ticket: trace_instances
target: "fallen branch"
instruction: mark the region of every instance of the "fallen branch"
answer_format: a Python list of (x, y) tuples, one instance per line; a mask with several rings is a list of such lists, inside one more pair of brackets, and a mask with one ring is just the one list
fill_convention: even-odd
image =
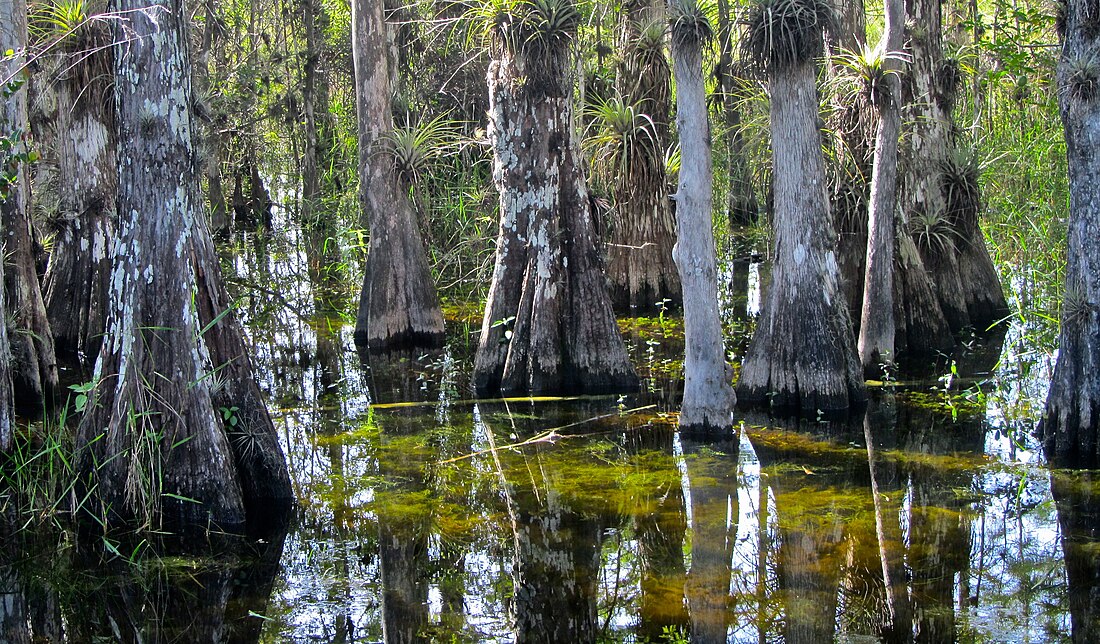
[(590, 434), (559, 434), (560, 430), (562, 430), (615, 416), (630, 414), (656, 407), (656, 403), (623, 411), (618, 411), (589, 418), (546, 430), (520, 442), (498, 446), (441, 461), (440, 464), (447, 464), (464, 460), (488, 453), (495, 453), (500, 450), (509, 449), (516, 449), (533, 444), (546, 442), (552, 443), (559, 438), (573, 438), (585, 436)]

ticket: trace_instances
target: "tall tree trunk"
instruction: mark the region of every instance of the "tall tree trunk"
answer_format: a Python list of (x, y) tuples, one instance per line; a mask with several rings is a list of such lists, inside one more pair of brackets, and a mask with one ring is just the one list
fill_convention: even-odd
[[(841, 289), (854, 324), (860, 323), (862, 298), (865, 287), (866, 255), (868, 239), (867, 218), (875, 141), (874, 107), (866, 93), (860, 92), (836, 101), (828, 117), (827, 130), (833, 133), (831, 144), (834, 153), (827, 160), (826, 172), (831, 184), (831, 211), (838, 236), (837, 253)], [(837, 20), (827, 34), (829, 58), (833, 60), (862, 52), (866, 39), (864, 0), (829, 0), (835, 9)], [(836, 79), (843, 73), (839, 64), (834, 62), (825, 69), (831, 80)]]
[(107, 298), (110, 274), (110, 250), (116, 231), (116, 211), (117, 181), (115, 105), (111, 77), (114, 54), (107, 25), (102, 22), (90, 22), (81, 28), (86, 37), (76, 41), (78, 48), (91, 47), (91, 52), (75, 51), (57, 86), (59, 108), (57, 134), (60, 201), (56, 238), (46, 277), (45, 303), (58, 354), (89, 368), (94, 364), (106, 325)]
[[(794, 51), (793, 42), (790, 49), (767, 49), (764, 55), (770, 83), (775, 211), (775, 261), (772, 281), (756, 330), (743, 364), (737, 392), (742, 402), (810, 413), (843, 413), (863, 402), (866, 394), (848, 308), (840, 289), (835, 249), (837, 241), (829, 209), (820, 133), (817, 126), (818, 108), (813, 52), (805, 47), (799, 48), (802, 58), (782, 59), (774, 51)], [(762, 9), (755, 21), (773, 20)], [(768, 38), (755, 30), (748, 37), (758, 40)], [(816, 51), (821, 47), (819, 34)]]
[(570, 42), (576, 31), (579, 14), (572, 2), (562, 0), (564, 15), (570, 19), (563, 29), (544, 38), (526, 34), (537, 26), (530, 15), (519, 14), (496, 30), (495, 60), (491, 63), (488, 78), (490, 98), (489, 135), (494, 151), (494, 180), (500, 195), (500, 225), (493, 278), (489, 293), (472, 379), (478, 392), (606, 392), (634, 390), (638, 382), (615, 321), (598, 251), (582, 165), (573, 130)]
[(387, 62), (386, 26), (381, 0), (354, 0), (353, 5), (353, 52), (355, 65), (358, 126), (360, 188), (359, 193), (360, 206), (369, 219), (370, 239), (355, 331), (355, 342), (374, 350), (413, 345), (436, 345), (443, 341), (443, 318), (407, 188), (400, 185), (393, 162), (385, 150), (385, 137), (392, 132), (391, 88)]
[(745, 151), (739, 102), (742, 85), (747, 82), (739, 74), (740, 65), (734, 63), (734, 47), (733, 24), (728, 0), (717, 0), (718, 13), (719, 63), (715, 71), (721, 98), (722, 116), (726, 130), (726, 150), (729, 178), (727, 213), (732, 226), (748, 226), (756, 221), (759, 208)]
[(1066, 279), (1058, 357), (1040, 429), (1049, 459), (1061, 466), (1092, 468), (1100, 466), (1100, 236), (1100, 145), (1100, 102), (1096, 97), (1097, 62), (1100, 58), (1100, 10), (1092, 0), (1071, 0), (1066, 3), (1064, 44), (1057, 72), (1059, 102), (1067, 146), (1070, 198)]
[(305, 226), (313, 226), (323, 215), (319, 210), (321, 205), (323, 169), (332, 146), (331, 138), (332, 132), (328, 85), (323, 64), (326, 46), (324, 33), (329, 21), (325, 8), (319, 0), (300, 0), (306, 47), (302, 81), (303, 125), (304, 139), (301, 164), (302, 177), (301, 208), (301, 223)]
[(897, 75), (898, 65), (893, 53), (901, 50), (904, 31), (904, 0), (886, 0), (884, 34), (879, 46), (883, 56), (882, 68), (884, 76), (877, 87), (872, 90), (879, 117), (875, 146), (868, 223), (868, 241), (858, 349), (864, 373), (869, 377), (882, 376), (882, 365), (892, 363), (896, 360), (894, 342), (895, 332), (893, 294), (894, 285), (895, 215), (897, 208), (896, 190), (898, 141), (900, 133), (900, 85)]
[[(624, 59), (618, 73), (619, 92), (625, 105), (631, 106), (643, 117), (633, 130), (624, 134), (630, 140), (614, 182), (615, 200), (611, 238), (607, 248), (607, 271), (613, 307), (620, 311), (653, 312), (667, 299), (678, 308), (682, 298), (680, 282), (671, 253), (676, 240), (676, 224), (668, 194), (668, 184), (664, 157), (669, 138), (669, 119), (671, 95), (669, 66), (663, 51), (665, 15), (663, 0), (627, 0), (620, 11), (620, 45)], [(660, 25), (661, 38), (654, 42), (654, 24)]]
[[(207, 195), (210, 215), (211, 227), (215, 234), (221, 234), (229, 230), (231, 223), (231, 212), (225, 195), (222, 170), (226, 144), (226, 135), (218, 129), (227, 121), (226, 115), (219, 113), (209, 113), (200, 125), (201, 132), (200, 138), (205, 160), (202, 164), (201, 173), (206, 177)], [(200, 101), (207, 97), (210, 90), (210, 67), (208, 61), (213, 49), (215, 60), (219, 60), (218, 54), (222, 48), (214, 48), (219, 39), (218, 35), (225, 27), (219, 18), (214, 2), (206, 2), (205, 6), (204, 27), (200, 46), (195, 51), (193, 70), (194, 91)]]
[[(14, 389), (14, 402), (23, 413), (32, 414), (41, 413), (54, 394), (58, 384), (53, 338), (47, 318), (35, 264), (30, 217), (29, 177), (23, 161), (16, 161), (9, 185), (0, 196), (0, 230), (4, 251), (5, 324), (11, 360), (10, 371)], [(27, 37), (27, 13), (25, 0), (0, 0), (0, 52), (13, 51), (14, 55), (3, 64), (4, 77), (20, 83), (25, 77)], [(17, 139), (12, 149), (4, 152), (4, 179), (8, 179), (8, 154), (29, 153), (26, 141), (28, 124), (26, 88), (19, 86), (3, 102), (3, 112), (0, 121), (0, 135)]]
[[(11, 368), (11, 357), (7, 324), (0, 322), (0, 455), (11, 449), (14, 431), (14, 397)], [(14, 31), (19, 23), (15, 17), (21, 9), (25, 16), (25, 6), (21, 0), (0, 0), (0, 40), (6, 50), (9, 42), (14, 44), (17, 40)], [(20, 93), (14, 93), (3, 102), (0, 125), (0, 136), (10, 136), (18, 123)], [(15, 56), (0, 61), (0, 74), (4, 78), (17, 78), (23, 62), (23, 56)], [(8, 199), (19, 199), (18, 186), (13, 186), (0, 194), (0, 213), (6, 220), (8, 207), (17, 208), (18, 202), (8, 205)], [(8, 302), (5, 288), (0, 287), (0, 316), (7, 321)], [(4, 261), (0, 261), (0, 285), (6, 284), (5, 275), (7, 271)], [(5, 155), (0, 161), (6, 166), (8, 160)], [(15, 179), (21, 183), (26, 179), (17, 175)]]
[[(185, 17), (181, 0), (168, 0), (148, 8), (131, 0), (121, 0), (114, 9), (128, 14), (128, 23), (117, 23), (115, 38), (129, 43), (117, 52), (114, 74), (119, 126), (119, 212), (125, 213), (114, 249), (107, 331), (95, 370), (96, 389), (78, 432), (82, 484), (95, 494), (106, 520), (139, 520), (149, 525), (239, 525), (246, 519), (241, 477), (257, 475), (258, 469), (238, 471), (225, 425), (248, 428), (250, 436), (267, 431), (253, 406), (236, 400), (256, 385), (236, 380), (252, 376), (232, 338), (221, 337), (224, 326), (237, 324), (224, 310), (225, 297), (205, 222), (198, 204), (199, 187), (192, 146), (190, 67), (187, 54)], [(215, 398), (223, 388), (237, 409), (219, 406)], [(245, 448), (260, 451), (264, 442), (239, 441)], [(207, 348), (223, 342), (232, 348), (227, 353)], [(290, 490), (264, 490), (270, 496), (286, 496)], [(213, 312), (222, 318), (203, 321)]]
[[(678, 238), (674, 253), (684, 290), (685, 374), (684, 394), (679, 421), (680, 430), (709, 431), (729, 431), (732, 425), (731, 413), (735, 404), (731, 371), (726, 363), (717, 293), (717, 263), (712, 224), (713, 208), (710, 134), (702, 67), (702, 37), (688, 25), (688, 19), (673, 20), (673, 71), (677, 88), (677, 127), (681, 144), (681, 166), (678, 189), (675, 196)], [(683, 0), (671, 0), (670, 9), (675, 17), (702, 11)]]
[(907, 145), (901, 154), (903, 158), (900, 186), (902, 208), (909, 214), (912, 223), (925, 234), (917, 234), (917, 243), (945, 318), (953, 333), (970, 325), (955, 253), (956, 241), (949, 222), (946, 203), (940, 178), (951, 146), (949, 105), (952, 98), (944, 94), (945, 87), (940, 0), (906, 0), (907, 15), (911, 25), (909, 33), (911, 64), (906, 87), (906, 115), (910, 133), (905, 139)]

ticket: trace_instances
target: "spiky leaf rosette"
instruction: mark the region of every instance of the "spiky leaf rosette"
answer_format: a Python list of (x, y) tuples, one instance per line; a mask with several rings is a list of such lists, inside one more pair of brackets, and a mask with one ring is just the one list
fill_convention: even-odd
[(501, 47), (510, 52), (537, 55), (549, 49), (562, 46), (574, 38), (581, 20), (581, 15), (575, 0), (488, 0), (481, 10), (483, 22), (487, 24), (495, 46)]
[(700, 0), (671, 0), (669, 4), (671, 37), (678, 43), (705, 43), (712, 39), (714, 33), (711, 19), (705, 7), (700, 4)]
[(773, 69), (786, 68), (818, 56), (823, 49), (823, 32), (834, 24), (836, 15), (828, 0), (755, 0), (744, 21), (745, 31), (741, 44), (743, 57), (755, 69), (764, 74)]

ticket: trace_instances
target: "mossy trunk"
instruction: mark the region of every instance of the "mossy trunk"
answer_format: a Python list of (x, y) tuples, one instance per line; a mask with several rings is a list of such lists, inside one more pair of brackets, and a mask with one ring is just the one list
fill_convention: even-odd
[(90, 371), (98, 354), (105, 328), (111, 257), (110, 251), (116, 232), (117, 217), (115, 208), (118, 180), (115, 107), (111, 77), (114, 53), (107, 24), (92, 22), (81, 29), (92, 36), (90, 42), (79, 41), (79, 46), (98, 47), (89, 53), (72, 51), (73, 62), (66, 67), (57, 85), (58, 99), (57, 153), (60, 199), (54, 246), (46, 276), (45, 303), (58, 355), (71, 363), (76, 362)]
[(771, 117), (773, 139), (775, 214), (775, 263), (772, 280), (756, 330), (743, 364), (737, 394), (743, 404), (767, 406), (809, 414), (844, 413), (865, 400), (865, 388), (848, 308), (840, 289), (836, 252), (836, 235), (829, 210), (820, 134), (817, 125), (818, 103), (813, 60), (770, 69)]
[[(50, 405), (58, 384), (58, 379), (52, 332), (49, 325), (36, 269), (30, 215), (29, 175), (25, 163), (17, 161), (14, 181), (0, 203), (0, 227), (4, 256), (5, 323), (10, 355), (10, 371), (14, 389), (14, 402), (22, 413), (32, 415), (41, 414), (45, 406)], [(23, 79), (27, 42), (27, 8), (25, 0), (3, 0), (0, 11), (0, 52), (13, 51), (14, 55), (3, 62), (4, 79)], [(26, 134), (28, 129), (27, 91), (24, 85), (3, 100), (0, 118), (0, 136), (9, 136), (14, 133)], [(26, 140), (22, 140), (9, 151), (4, 151), (6, 166), (7, 154), (30, 152)]]
[[(197, 198), (200, 193), (192, 146), (190, 69), (187, 52), (185, 14), (180, 0), (169, 0), (145, 10), (130, 0), (122, 0), (113, 9), (131, 12), (127, 25), (117, 25), (116, 39), (129, 38), (129, 47), (119, 50), (114, 70), (119, 132), (119, 211), (125, 214), (114, 246), (107, 330), (94, 375), (98, 384), (89, 401), (89, 410), (78, 429), (80, 483), (96, 498), (105, 521), (136, 520), (146, 525), (236, 526), (245, 520), (244, 496), (225, 425), (247, 408), (228, 414), (215, 403), (215, 382), (225, 382), (229, 392), (239, 385), (235, 367), (220, 369), (202, 337), (219, 331), (201, 316), (211, 283), (203, 271), (218, 271), (209, 253), (209, 239)], [(213, 298), (225, 302), (224, 292)]]
[(444, 330), (442, 313), (407, 187), (400, 185), (394, 164), (385, 149), (387, 136), (392, 132), (391, 87), (387, 59), (386, 25), (381, 0), (356, 0), (353, 4), (353, 52), (355, 63), (359, 153), (360, 205), (369, 222), (369, 245), (355, 331), (355, 343), (377, 350), (409, 346), (430, 346), (442, 343)]
[(1057, 72), (1059, 104), (1066, 138), (1070, 196), (1066, 278), (1058, 356), (1040, 428), (1049, 460), (1063, 467), (1097, 468), (1100, 464), (1100, 145), (1100, 102), (1094, 94), (1093, 85), (1100, 74), (1096, 60), (1100, 60), (1099, 12), (1091, 0), (1072, 0), (1066, 4), (1065, 41)]
[(735, 398), (732, 386), (732, 372), (726, 363), (718, 301), (716, 250), (712, 226), (713, 209), (711, 149), (702, 64), (702, 42), (691, 30), (674, 29), (672, 33), (674, 72), (677, 88), (677, 125), (681, 146), (681, 168), (676, 196), (678, 239), (674, 253), (684, 291), (684, 330), (685, 334), (684, 393), (679, 421), (680, 430), (706, 432), (730, 431)]
[(676, 225), (668, 195), (669, 191), (664, 156), (668, 144), (671, 94), (669, 66), (662, 49), (652, 49), (652, 43), (640, 43), (643, 32), (651, 23), (664, 24), (665, 18), (663, 0), (630, 0), (623, 4), (620, 15), (620, 45), (624, 59), (618, 73), (619, 91), (625, 104), (631, 105), (646, 118), (643, 125), (626, 134), (630, 139), (630, 147), (623, 160), (624, 164), (612, 183), (615, 199), (611, 234), (607, 249), (607, 270), (613, 307), (619, 312), (654, 312), (665, 302), (679, 308), (682, 297), (679, 277), (671, 254), (676, 240)]
[(490, 95), (489, 136), (494, 152), (494, 180), (500, 196), (500, 225), (493, 278), (488, 297), (473, 374), (473, 385), (480, 394), (526, 392), (618, 392), (635, 390), (638, 381), (616, 323), (598, 250), (583, 169), (574, 135), (568, 42), (553, 40), (537, 54), (500, 47), (487, 75)]

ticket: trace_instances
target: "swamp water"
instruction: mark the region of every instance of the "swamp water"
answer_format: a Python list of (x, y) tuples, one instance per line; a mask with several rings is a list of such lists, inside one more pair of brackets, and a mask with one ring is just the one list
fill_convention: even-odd
[[(1092, 539), (1100, 512), (1100, 488), (1089, 474), (1051, 473), (1031, 436), (1051, 360), (1028, 349), (1021, 329), (1011, 327), (1004, 337), (973, 342), (929, 379), (874, 386), (867, 416), (849, 423), (803, 421), (798, 425), (739, 415), (736, 437), (683, 436), (674, 432), (682, 327), (673, 317), (632, 320), (621, 323), (644, 383), (641, 393), (626, 396), (469, 401), (466, 383), (479, 320), (469, 307), (449, 306), (449, 344), (441, 351), (381, 357), (356, 355), (349, 326), (329, 314), (323, 256), (305, 235), (282, 238), (245, 237), (227, 265), (230, 280), (246, 286), (240, 307), (256, 347), (256, 364), (279, 431), (302, 508), (289, 524), (236, 540), (210, 536), (219, 546), (203, 557), (173, 556), (146, 544), (108, 542), (85, 556), (66, 532), (34, 532), (7, 525), (0, 557), (0, 639), (53, 641), (518, 642), (875, 642), (899, 630), (925, 641), (1069, 641), (1071, 630), (1097, 621), (1089, 596), (1100, 591), (1100, 544)], [(743, 354), (754, 289), (758, 268), (731, 261), (724, 295), (731, 352)]]

